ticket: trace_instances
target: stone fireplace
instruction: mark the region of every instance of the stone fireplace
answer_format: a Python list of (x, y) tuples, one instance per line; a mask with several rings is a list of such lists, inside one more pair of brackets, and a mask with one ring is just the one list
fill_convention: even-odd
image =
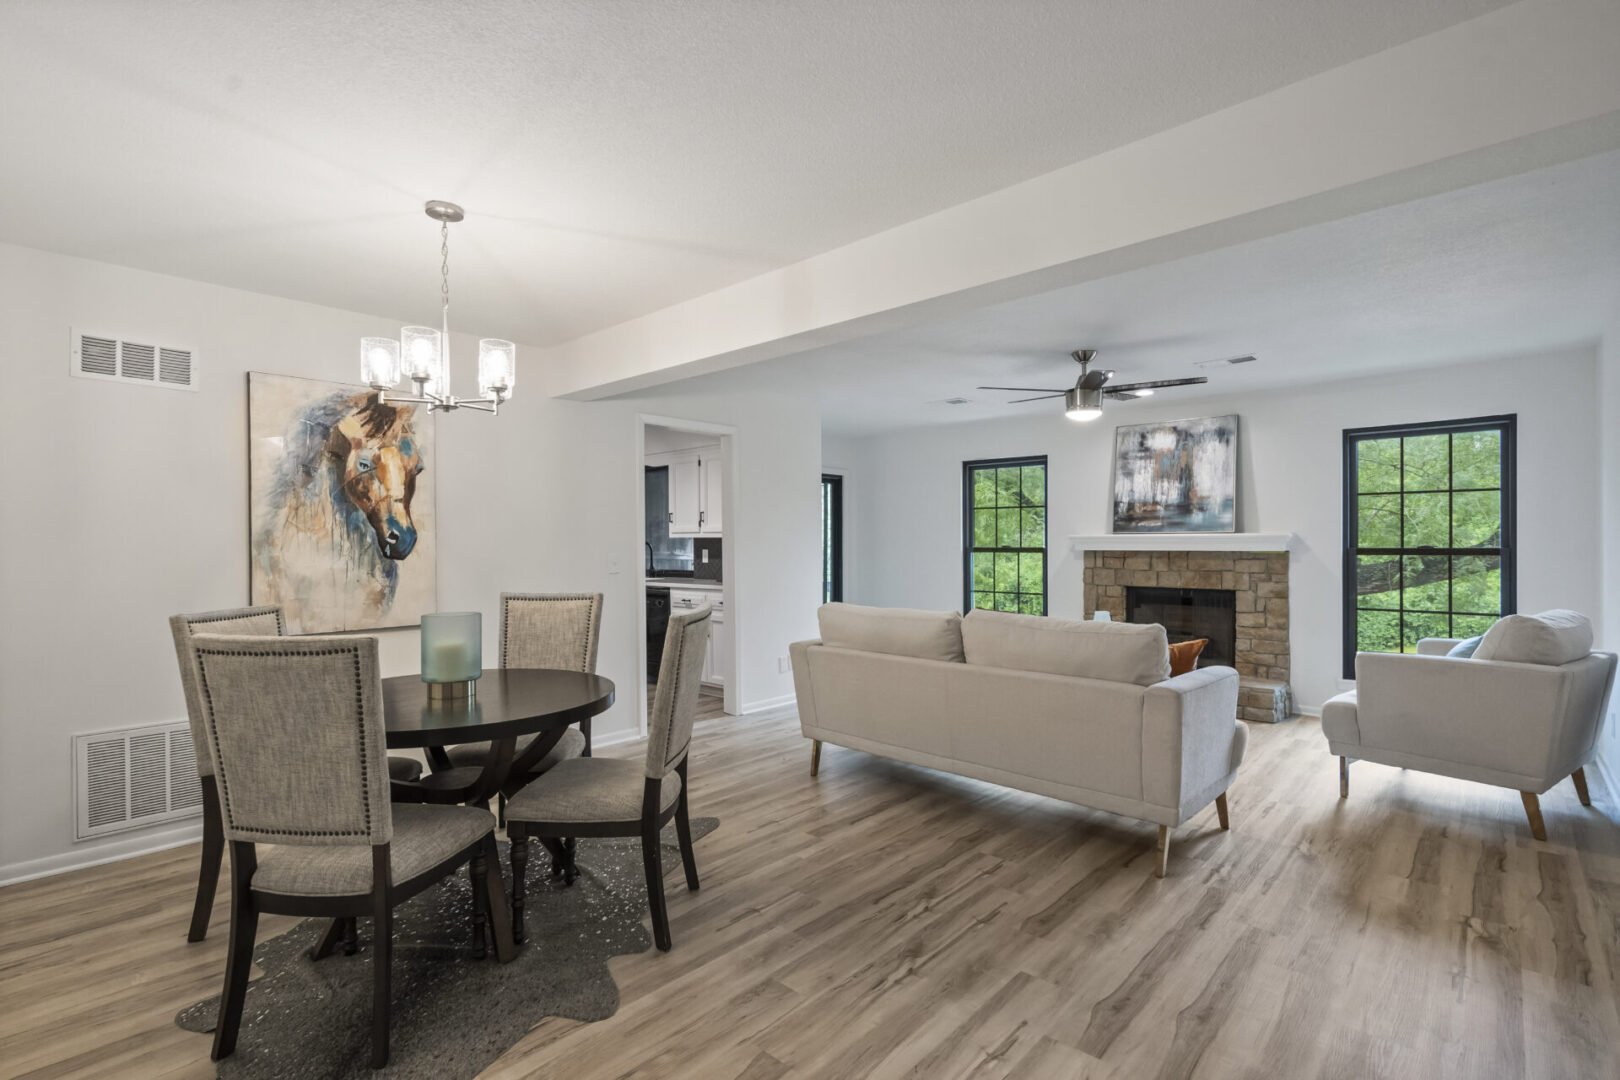
[[(1287, 550), (1098, 550), (1088, 546), (1083, 552), (1085, 618), (1103, 609), (1115, 620), (1164, 624), (1172, 642), (1206, 636), (1212, 640), (1200, 662), (1235, 666), (1241, 677), (1238, 717), (1249, 721), (1276, 722), (1291, 716), (1289, 621), (1289, 555)], [(1222, 543), (1242, 542), (1240, 534), (1220, 538)], [(1230, 658), (1215, 646), (1230, 641)], [(1165, 536), (1154, 539), (1169, 546), (1176, 538)], [(1184, 537), (1190, 547), (1198, 541)]]

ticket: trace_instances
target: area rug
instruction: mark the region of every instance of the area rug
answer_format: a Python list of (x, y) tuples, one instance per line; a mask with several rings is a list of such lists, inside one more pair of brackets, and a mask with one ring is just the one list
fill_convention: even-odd
[[(368, 1068), (372, 970), (368, 919), (359, 920), (361, 950), (352, 957), (337, 953), (317, 963), (308, 957), (328, 923), (322, 919), (306, 919), (284, 934), (257, 943), (254, 960), (264, 974), (249, 984), (236, 1051), (217, 1065), (222, 1080), (342, 1080), (377, 1076), (415, 1080), (471, 1080), (548, 1015), (593, 1022), (614, 1015), (619, 993), (606, 964), (612, 956), (645, 952), (653, 944), (648, 930), (646, 889), (639, 839), (579, 839), (576, 859), (581, 875), (569, 888), (548, 876), (549, 858), (537, 843), (529, 863), (525, 944), (509, 964), (474, 960), (471, 951), (471, 886), (465, 870), (396, 908), (390, 1066), (378, 1073)], [(217, 995), (181, 1010), (175, 1022), (186, 1031), (212, 1033), (219, 1008)], [(672, 823), (663, 834), (667, 894), (686, 889)], [(718, 827), (716, 818), (692, 818), (694, 840)], [(506, 843), (501, 844), (502, 866), (509, 872)]]

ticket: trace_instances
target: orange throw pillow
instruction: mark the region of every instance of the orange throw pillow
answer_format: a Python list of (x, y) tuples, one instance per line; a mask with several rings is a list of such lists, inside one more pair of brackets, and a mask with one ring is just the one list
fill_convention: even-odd
[(1178, 643), (1170, 643), (1169, 648), (1170, 672), (1171, 678), (1193, 671), (1199, 656), (1209, 641), (1206, 637)]

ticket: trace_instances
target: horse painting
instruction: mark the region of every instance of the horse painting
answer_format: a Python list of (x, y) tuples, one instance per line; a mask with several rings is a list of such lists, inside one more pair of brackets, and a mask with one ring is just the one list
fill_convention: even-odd
[(380, 403), (375, 392), (316, 381), (250, 373), (252, 602), (281, 604), (291, 633), (312, 633), (412, 625), (435, 606), (435, 572), (431, 538), (433, 499), (425, 434), (416, 427), (413, 406)]

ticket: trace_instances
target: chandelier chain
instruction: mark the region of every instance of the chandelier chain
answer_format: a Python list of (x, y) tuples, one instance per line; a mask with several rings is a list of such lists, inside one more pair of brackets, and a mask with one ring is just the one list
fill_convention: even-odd
[(447, 309), (449, 305), (450, 294), (448, 279), (448, 222), (441, 222), (441, 254), (442, 294), (443, 306)]

